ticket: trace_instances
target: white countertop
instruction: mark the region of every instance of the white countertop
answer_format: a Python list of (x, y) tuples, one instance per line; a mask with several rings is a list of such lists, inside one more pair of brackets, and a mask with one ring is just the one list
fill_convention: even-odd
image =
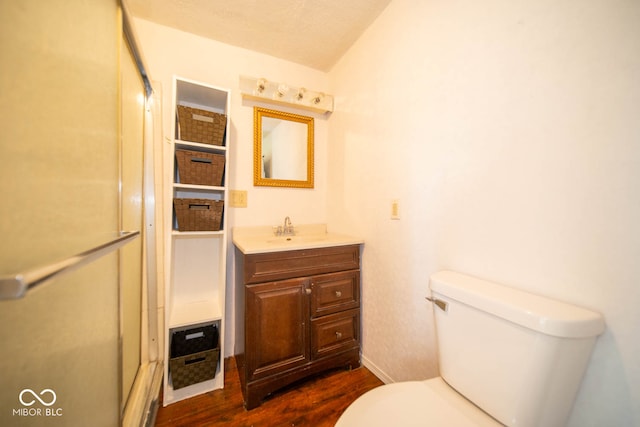
[(352, 236), (327, 232), (326, 224), (309, 224), (305, 225), (294, 226), (295, 234), (292, 236), (274, 236), (273, 226), (239, 227), (234, 227), (232, 235), (234, 245), (244, 254), (253, 254), (305, 249), (362, 244), (364, 243), (363, 239)]

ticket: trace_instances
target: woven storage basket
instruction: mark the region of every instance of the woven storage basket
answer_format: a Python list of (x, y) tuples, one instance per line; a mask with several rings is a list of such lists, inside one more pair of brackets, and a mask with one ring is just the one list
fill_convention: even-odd
[(207, 199), (174, 198), (174, 205), (178, 226), (178, 231), (216, 231), (220, 230), (223, 211), (224, 201), (219, 201)]
[(170, 373), (174, 390), (211, 379), (215, 377), (219, 356), (219, 348), (196, 353), (185, 356), (173, 358), (170, 359)]
[(179, 139), (186, 141), (196, 142), (213, 145), (222, 146), (223, 144), (226, 125), (226, 115), (204, 110), (179, 105), (177, 106), (179, 126)]
[(173, 331), (171, 335), (170, 357), (172, 358), (184, 356), (213, 349), (219, 347), (219, 335), (217, 326), (213, 324), (199, 326), (185, 330)]
[(222, 183), (225, 165), (225, 155), (186, 150), (177, 149), (176, 154), (179, 178), (179, 182), (185, 184), (194, 184), (214, 186), (220, 186)]

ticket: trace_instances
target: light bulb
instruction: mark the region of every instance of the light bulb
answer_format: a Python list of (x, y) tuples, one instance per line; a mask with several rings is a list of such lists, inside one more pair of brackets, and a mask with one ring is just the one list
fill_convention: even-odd
[(325, 94), (321, 93), (319, 94), (313, 98), (312, 102), (317, 105), (318, 104), (321, 102), (324, 97), (324, 95)]
[(275, 95), (278, 97), (282, 98), (287, 92), (289, 90), (288, 86), (284, 84), (280, 84)]

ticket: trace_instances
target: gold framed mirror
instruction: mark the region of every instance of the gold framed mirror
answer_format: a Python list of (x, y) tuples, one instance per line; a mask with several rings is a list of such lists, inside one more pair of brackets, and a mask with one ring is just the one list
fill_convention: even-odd
[(314, 188), (314, 119), (310, 117), (258, 107), (254, 107), (254, 186), (261, 186), (309, 188)]

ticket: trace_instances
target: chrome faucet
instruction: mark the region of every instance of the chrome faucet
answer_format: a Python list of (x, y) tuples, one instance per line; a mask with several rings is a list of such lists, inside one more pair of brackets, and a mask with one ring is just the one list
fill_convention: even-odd
[(274, 232), (276, 236), (293, 236), (295, 233), (294, 227), (291, 222), (290, 216), (286, 216), (284, 220), (284, 224), (285, 225), (281, 226), (274, 227)]
[(291, 222), (291, 220), (289, 216), (287, 216), (286, 218), (285, 216), (283, 230), (282, 234), (286, 236), (287, 235), (294, 235), (294, 228)]

